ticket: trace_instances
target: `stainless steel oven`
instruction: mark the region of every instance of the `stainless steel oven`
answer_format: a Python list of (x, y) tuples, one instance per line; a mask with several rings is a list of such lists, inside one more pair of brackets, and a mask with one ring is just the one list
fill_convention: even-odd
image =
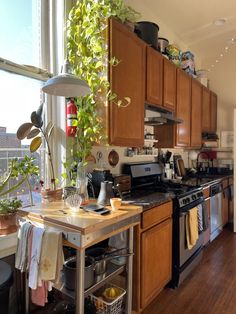
[(137, 202), (144, 205), (144, 208), (150, 208), (155, 206), (156, 200), (160, 198), (162, 193), (159, 192), (169, 193), (173, 200), (173, 213), (172, 266), (172, 279), (170, 283), (171, 287), (177, 287), (185, 278), (198, 264), (202, 256), (203, 240), (203, 232), (200, 232), (197, 242), (191, 250), (186, 248), (186, 236), (185, 232), (186, 228), (186, 218), (191, 208), (197, 206), (201, 209), (202, 217), (205, 209), (202, 189), (203, 188), (180, 183), (176, 183), (170, 180), (164, 181), (161, 180), (162, 171), (160, 165), (157, 163), (144, 163), (124, 164), (123, 173), (129, 174), (131, 178), (132, 191), (131, 195), (128, 199)]

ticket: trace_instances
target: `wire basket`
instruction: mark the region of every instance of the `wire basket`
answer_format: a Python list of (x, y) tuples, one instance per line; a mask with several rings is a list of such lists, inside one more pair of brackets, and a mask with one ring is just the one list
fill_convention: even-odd
[[(127, 292), (123, 289), (113, 284), (107, 284), (100, 290), (95, 292), (98, 296), (93, 295), (95, 294), (90, 294), (89, 296), (91, 300), (95, 305), (97, 310), (96, 313), (97, 314), (118, 314), (122, 313), (122, 307), (123, 299), (126, 293)], [(108, 301), (103, 299), (102, 294), (105, 290), (106, 288), (110, 288), (112, 287), (117, 288), (120, 290), (121, 294), (116, 298), (113, 301), (109, 302)]]

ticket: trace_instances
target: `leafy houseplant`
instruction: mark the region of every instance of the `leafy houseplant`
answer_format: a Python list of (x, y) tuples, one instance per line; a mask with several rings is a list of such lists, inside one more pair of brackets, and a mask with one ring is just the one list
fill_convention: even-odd
[(18, 200), (15, 198), (11, 199), (6, 199), (0, 200), (0, 235), (4, 235), (15, 232), (17, 230), (16, 217), (17, 210), (22, 206), (22, 204), (21, 200)]
[[(8, 195), (12, 192), (17, 189), (26, 182), (29, 188), (31, 205), (33, 205), (32, 191), (30, 183), (30, 176), (37, 175), (39, 170), (37, 166), (33, 164), (35, 159), (34, 157), (30, 157), (26, 155), (23, 159), (19, 159), (15, 158), (11, 162), (8, 174), (1, 180), (0, 185), (0, 197), (2, 197), (8, 194)], [(17, 231), (16, 218), (16, 213), (18, 209), (22, 206), (22, 201), (15, 198), (10, 199), (0, 199), (0, 235), (11, 233)], [(12, 179), (16, 181), (9, 188), (8, 185)]]
[(67, 55), (74, 74), (88, 82), (91, 91), (90, 95), (76, 99), (78, 121), (77, 136), (77, 146), (73, 154), (74, 159), (84, 163), (91, 150), (94, 143), (102, 143), (105, 139), (105, 124), (102, 118), (108, 99), (118, 106), (127, 106), (131, 101), (129, 97), (124, 97), (124, 99), (117, 99), (117, 96), (111, 90), (107, 75), (109, 62), (113, 66), (118, 66), (119, 62), (116, 58), (108, 59), (108, 52), (106, 31), (108, 24), (107, 22), (110, 17), (115, 17), (124, 22), (130, 19), (134, 22), (140, 16), (137, 12), (124, 4), (123, 0), (101, 0), (97, 1), (91, 0), (79, 0), (73, 7), (69, 15), (67, 23)]
[[(36, 158), (25, 155), (23, 159), (18, 159), (16, 158), (12, 160), (10, 166), (8, 174), (0, 181), (0, 197), (2, 197), (8, 194), (9, 194), (20, 187), (20, 186), (26, 182), (28, 186), (30, 193), (30, 197), (31, 205), (33, 205), (32, 190), (30, 183), (30, 176), (36, 175), (36, 177), (39, 173), (38, 165), (37, 167), (34, 163), (35, 159)], [(8, 183), (9, 183), (11, 179), (16, 179), (15, 183), (11, 186), (8, 189)]]
[(53, 125), (50, 121), (46, 127), (47, 128), (43, 128), (43, 119), (42, 115), (43, 111), (43, 104), (41, 104), (37, 111), (33, 111), (31, 114), (31, 122), (27, 122), (23, 124), (18, 128), (17, 133), (17, 137), (19, 140), (28, 139), (32, 139), (30, 146), (30, 151), (35, 152), (39, 149), (44, 140), (46, 145), (46, 149), (48, 157), (50, 167), (51, 187), (42, 192), (42, 196), (51, 201), (55, 195), (55, 199), (60, 199), (62, 195), (62, 189), (57, 189), (54, 168), (52, 158), (52, 154), (49, 142), (49, 139), (53, 129)]

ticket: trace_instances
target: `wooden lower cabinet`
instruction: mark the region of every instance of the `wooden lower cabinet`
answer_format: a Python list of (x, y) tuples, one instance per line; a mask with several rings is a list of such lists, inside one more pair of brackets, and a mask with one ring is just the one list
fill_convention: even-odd
[(171, 279), (172, 261), (172, 203), (171, 201), (145, 211), (142, 215), (140, 226), (135, 230), (134, 243), (134, 252), (135, 250), (134, 261), (133, 288), (133, 310), (137, 313), (141, 313), (154, 299)]
[(141, 307), (143, 308), (148, 305), (153, 298), (158, 294), (169, 281), (171, 278), (171, 265), (172, 247), (171, 245), (172, 241), (171, 237), (172, 231), (172, 219), (167, 219), (167, 220), (150, 229), (142, 234), (141, 243), (142, 250), (141, 263)]

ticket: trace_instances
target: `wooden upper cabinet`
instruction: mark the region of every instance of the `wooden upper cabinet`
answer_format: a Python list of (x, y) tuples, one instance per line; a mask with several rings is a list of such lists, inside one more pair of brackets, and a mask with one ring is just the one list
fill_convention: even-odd
[(211, 118), (210, 99), (210, 90), (207, 88), (203, 86), (202, 89), (203, 89), (202, 92), (202, 131), (205, 132), (210, 132), (211, 128)]
[(161, 54), (151, 47), (147, 46), (147, 57), (146, 88), (146, 98), (147, 102), (155, 105), (159, 105), (162, 106), (163, 96), (162, 98), (163, 90), (163, 58)]
[(202, 131), (205, 132), (214, 132), (214, 134), (217, 130), (217, 96), (216, 94), (205, 87), (203, 87), (203, 92), (202, 111)]
[(217, 130), (217, 95), (215, 93), (211, 92), (210, 93), (210, 103), (211, 117), (210, 124), (211, 128), (211, 132), (216, 132)]
[(176, 109), (176, 67), (174, 63), (164, 58), (164, 62), (163, 79), (163, 107), (164, 107), (169, 110), (174, 112)]
[(145, 66), (146, 44), (125, 26), (112, 18), (110, 21), (110, 39), (109, 52), (110, 58), (115, 57), (121, 62), (116, 66), (110, 66), (109, 73), (109, 78), (113, 92), (118, 95), (118, 99), (122, 99), (127, 96), (131, 98), (131, 103), (126, 107), (119, 107), (113, 103), (109, 103), (109, 143), (113, 145), (124, 146), (143, 146), (144, 140), (144, 113), (145, 91)]
[(191, 129), (190, 129), (191, 107), (191, 77), (182, 70), (181, 69), (177, 69), (177, 97), (176, 116), (179, 118), (183, 120), (183, 122), (177, 125), (176, 128), (176, 146), (181, 147), (191, 146), (190, 145), (190, 133)]
[(202, 105), (202, 85), (197, 81), (193, 79), (192, 80), (192, 84), (191, 103), (191, 135), (190, 146), (193, 147), (201, 147), (202, 143), (202, 121), (201, 117)]

